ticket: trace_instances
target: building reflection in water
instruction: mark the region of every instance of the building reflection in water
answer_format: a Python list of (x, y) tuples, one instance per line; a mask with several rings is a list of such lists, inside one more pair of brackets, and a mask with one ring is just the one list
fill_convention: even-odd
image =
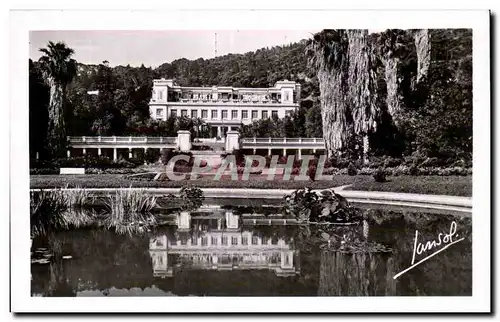
[(298, 252), (293, 247), (293, 238), (288, 241), (282, 236), (275, 238), (268, 238), (256, 230), (250, 230), (242, 229), (242, 221), (239, 215), (235, 214), (231, 210), (206, 208), (199, 209), (195, 212), (180, 212), (177, 216), (176, 223), (177, 229), (174, 234), (164, 234), (150, 239), (149, 247), (155, 277), (171, 277), (175, 274), (174, 267), (209, 270), (247, 270), (262, 269), (273, 270), (277, 276), (292, 276), (300, 273), (297, 263)]

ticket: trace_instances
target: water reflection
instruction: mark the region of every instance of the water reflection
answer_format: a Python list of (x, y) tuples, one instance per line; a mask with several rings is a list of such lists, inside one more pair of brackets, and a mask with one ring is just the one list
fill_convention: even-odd
[[(355, 226), (331, 227), (290, 225), (289, 219), (274, 217), (272, 209), (264, 216), (253, 211), (223, 208), (216, 205), (205, 206), (193, 212), (170, 213), (173, 225), (159, 227), (145, 235), (120, 235), (104, 229), (82, 229), (59, 232), (45, 239), (34, 240), (34, 248), (44, 247), (55, 253), (48, 264), (32, 264), (32, 296), (165, 296), (177, 295), (214, 296), (363, 296), (440, 295), (472, 295), (472, 269), (471, 219), (458, 221), (459, 233), (467, 238), (395, 280), (393, 276), (410, 265), (412, 254), (415, 229), (419, 230), (422, 240), (430, 240), (447, 227), (453, 218), (440, 215), (394, 212), (370, 213), (369, 220)], [(332, 237), (339, 236), (349, 242), (380, 244), (392, 249), (392, 253), (355, 252), (325, 247), (325, 234)], [(61, 259), (70, 254), (71, 259)]]
[(177, 232), (172, 235), (164, 234), (156, 236), (150, 239), (149, 247), (153, 265), (154, 276), (165, 277), (173, 277), (175, 267), (179, 269), (228, 270), (236, 270), (265, 269), (274, 271), (277, 276), (293, 276), (301, 271), (294, 265), (299, 252), (293, 249), (293, 238), (288, 241), (282, 236), (276, 239), (266, 237), (254, 230), (241, 228), (239, 215), (234, 214), (230, 209), (222, 213), (212, 213), (208, 217), (201, 212), (194, 213), (182, 212), (177, 215)]

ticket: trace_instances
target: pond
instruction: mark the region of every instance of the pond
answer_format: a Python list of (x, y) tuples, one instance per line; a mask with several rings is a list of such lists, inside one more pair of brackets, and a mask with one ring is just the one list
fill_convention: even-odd
[[(280, 205), (262, 206), (263, 202), (251, 205), (229, 206), (211, 200), (196, 211), (172, 212), (164, 211), (167, 223), (140, 234), (121, 234), (105, 229), (80, 229), (56, 232), (44, 239), (36, 238), (33, 242), (31, 272), (31, 296), (306, 296), (472, 296), (472, 225), (470, 216), (451, 213), (435, 213), (383, 207), (371, 208), (359, 208), (366, 218), (357, 224), (348, 226), (320, 225), (299, 225), (275, 214), (280, 213)], [(438, 253), (395, 279), (395, 275), (442, 248), (446, 237), (455, 222), (456, 228), (454, 240), (463, 239)], [(419, 243), (440, 239), (441, 244), (424, 252), (421, 247), (414, 255), (416, 229)]]

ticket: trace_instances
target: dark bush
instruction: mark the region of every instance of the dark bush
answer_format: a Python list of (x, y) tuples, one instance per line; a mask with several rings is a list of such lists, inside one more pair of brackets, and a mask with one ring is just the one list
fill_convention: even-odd
[(308, 168), (307, 175), (309, 176), (310, 180), (315, 181), (315, 178), (317, 170), (317, 164), (313, 164), (315, 163), (311, 164), (310, 164)]
[(30, 175), (42, 175), (55, 174), (59, 174), (59, 169), (53, 168), (34, 168), (30, 169)]
[(232, 154), (234, 155), (237, 167), (238, 166), (244, 166), (245, 162), (245, 156), (242, 150), (238, 149), (234, 149)]
[(347, 169), (347, 173), (349, 176), (353, 176), (357, 175), (358, 171), (355, 165), (351, 162), (348, 166)]
[(136, 166), (143, 165), (144, 163), (144, 158), (140, 158), (141, 157), (137, 158), (130, 158), (128, 161)]
[(418, 167), (416, 166), (418, 165), (413, 164), (411, 166), (410, 164), (409, 170), (409, 174), (412, 175), (416, 176), (419, 175), (420, 172)]
[(146, 162), (149, 163), (157, 163), (161, 156), (161, 151), (157, 149), (153, 149), (151, 148), (146, 150), (145, 159)]
[[(390, 157), (387, 157), (384, 161), (383, 167), (387, 168), (392, 167), (396, 167), (402, 164), (403, 163), (403, 159)], [(379, 167), (381, 166), (383, 165), (379, 165)]]
[(374, 180), (377, 182), (386, 182), (386, 173), (384, 169), (380, 168), (378, 168), (373, 175)]
[(176, 155), (178, 154), (172, 149), (162, 149), (161, 152), (161, 160), (162, 164), (166, 165), (170, 159)]

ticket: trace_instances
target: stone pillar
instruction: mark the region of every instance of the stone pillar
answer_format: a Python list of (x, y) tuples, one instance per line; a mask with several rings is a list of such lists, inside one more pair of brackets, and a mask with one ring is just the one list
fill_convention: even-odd
[(82, 151), (83, 155), (86, 155), (86, 148), (83, 148)]
[(98, 149), (97, 153), (98, 151), (98, 156), (101, 156), (101, 151), (102, 153), (101, 148), (98, 148)]
[(253, 154), (256, 155), (256, 148), (253, 148)]
[(221, 134), (222, 130), (221, 132), (221, 126), (217, 126), (217, 137), (222, 138), (222, 132)]
[(269, 148), (268, 151), (268, 155), (271, 156), (271, 148)]
[(284, 148), (283, 151), (283, 156), (286, 156), (287, 154), (286, 148)]
[(239, 145), (239, 132), (235, 131), (229, 131), (228, 133), (227, 131), (226, 144), (226, 152), (227, 152), (231, 153), (233, 150), (237, 150), (240, 148)]
[(178, 149), (183, 152), (189, 152), (191, 149), (191, 135), (190, 131), (183, 130), (179, 130), (178, 133), (178, 140), (177, 138), (178, 144)]
[(177, 221), (178, 229), (188, 230), (190, 229), (191, 217), (190, 212), (184, 211), (182, 212), (180, 212), (177, 216)]
[(300, 147), (298, 150), (298, 158), (299, 160), (302, 159), (302, 153)]
[(130, 160), (133, 156), (132, 152), (132, 148), (129, 148), (129, 158)]
[(217, 220), (217, 229), (220, 230), (222, 229), (222, 219), (220, 218), (218, 219)]
[(226, 211), (226, 224), (228, 229), (238, 229), (239, 227), (239, 216), (234, 214), (232, 211), (228, 211), (227, 213)]
[(70, 158), (71, 156), (71, 151), (69, 148), (67, 151), (67, 157)]
[(115, 162), (118, 158), (117, 157), (117, 148), (113, 148), (113, 159)]

